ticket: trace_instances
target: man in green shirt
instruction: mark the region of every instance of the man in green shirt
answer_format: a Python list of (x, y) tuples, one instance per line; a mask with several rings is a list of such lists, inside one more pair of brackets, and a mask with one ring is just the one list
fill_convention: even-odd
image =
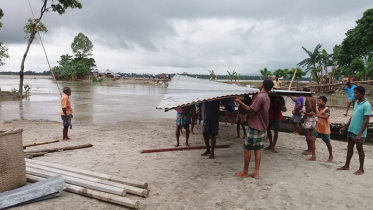
[(349, 121), (345, 126), (340, 129), (340, 133), (344, 133), (348, 127), (348, 132), (347, 136), (348, 140), (348, 150), (345, 165), (337, 169), (340, 170), (349, 170), (350, 161), (352, 157), (355, 144), (359, 155), (360, 168), (353, 174), (360, 175), (364, 173), (364, 169), (363, 169), (365, 154), (363, 148), (363, 144), (365, 140), (367, 132), (367, 125), (368, 125), (372, 107), (365, 97), (365, 87), (359, 86), (354, 89), (354, 95), (356, 100), (352, 116)]

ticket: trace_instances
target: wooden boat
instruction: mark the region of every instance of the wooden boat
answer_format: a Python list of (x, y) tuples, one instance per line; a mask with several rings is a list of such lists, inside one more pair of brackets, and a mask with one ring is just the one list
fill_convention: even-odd
[[(331, 135), (331, 139), (336, 140), (347, 140), (347, 132), (343, 133), (345, 134), (341, 134), (340, 135), (339, 130), (345, 125), (341, 123), (330, 123)], [(282, 132), (292, 133), (294, 131), (292, 118), (287, 116), (284, 116), (282, 122), (281, 120), (281, 125), (279, 131)], [(369, 123), (367, 133), (366, 142), (373, 142), (373, 123)], [(225, 110), (221, 110), (220, 113), (220, 120), (221, 122), (225, 122)], [(304, 130), (301, 125), (300, 127), (300, 131), (301, 135), (304, 135)], [(236, 119), (237, 113), (237, 111), (234, 116), (235, 118), (233, 119)]]

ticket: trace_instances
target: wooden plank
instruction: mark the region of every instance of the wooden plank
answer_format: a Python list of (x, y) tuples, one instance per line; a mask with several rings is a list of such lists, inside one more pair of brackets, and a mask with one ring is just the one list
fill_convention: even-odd
[[(92, 189), (109, 193), (117, 195), (124, 196), (126, 195), (126, 190), (116, 187), (102, 184), (89, 181), (77, 178), (64, 175), (60, 175), (65, 179), (65, 182), (71, 184)], [(52, 177), (58, 175), (55, 173), (49, 172), (44, 170), (27, 167), (26, 168), (26, 173), (32, 175), (38, 176), (46, 178)]]
[(72, 172), (68, 172), (63, 170), (52, 168), (51, 167), (43, 166), (32, 163), (27, 162), (25, 167), (29, 167), (43, 170), (51, 172), (56, 174), (69, 176), (93, 182), (112, 186), (120, 188), (125, 189), (128, 193), (141, 196), (144, 197), (148, 197), (149, 193), (149, 191), (145, 189), (139, 188), (110, 181), (101, 179), (78, 174)]
[(288, 88), (288, 90), (290, 90), (293, 82), (294, 80), (298, 69), (296, 68), (293, 75), (292, 79)]
[(35, 141), (35, 143), (23, 145), (24, 149), (28, 147), (36, 146), (41, 145), (54, 143), (59, 142), (59, 140), (55, 140), (53, 141), (49, 141), (36, 143)]
[(2, 193), (0, 195), (0, 209), (4, 209), (31, 201), (36, 201), (40, 198), (44, 198), (53, 197), (53, 194), (59, 193), (59, 191), (66, 189), (65, 180), (60, 176), (56, 176), (31, 185), (26, 185), (26, 186)]
[(70, 150), (81, 149), (85, 148), (92, 147), (92, 144), (82, 144), (84, 145), (80, 145), (70, 146), (62, 147), (47, 149), (37, 150), (29, 151), (27, 151), (31, 153), (35, 153), (48, 152), (46, 153), (58, 152)]
[(95, 172), (82, 169), (75, 168), (67, 166), (51, 163), (35, 160), (25, 159), (26, 162), (34, 163), (39, 165), (48, 166), (54, 168), (63, 170), (79, 174), (93, 177), (107, 180), (128, 185), (145, 189), (147, 189), (149, 183), (145, 182), (131, 179), (119, 177), (117, 176), (109, 175)]
[[(156, 149), (142, 150), (141, 153), (148, 153), (163, 152), (174, 151), (187, 150), (202, 149), (206, 149), (206, 146), (191, 146), (189, 147), (178, 147), (170, 148)], [(230, 147), (230, 145), (216, 145), (215, 148), (226, 148)]]
[[(65, 191), (70, 192), (88, 197), (107, 202), (112, 203), (126, 207), (127, 207), (135, 209), (139, 209), (139, 201), (133, 201), (125, 197), (120, 196), (94, 190), (79, 186), (68, 184), (66, 184), (66, 188)], [(44, 180), (45, 178), (27, 174), (27, 180), (30, 182), (36, 182)]]

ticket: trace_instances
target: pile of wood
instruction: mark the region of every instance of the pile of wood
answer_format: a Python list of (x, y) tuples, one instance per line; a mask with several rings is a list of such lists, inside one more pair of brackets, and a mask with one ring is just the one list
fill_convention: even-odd
[(61, 175), (66, 183), (66, 191), (108, 202), (136, 209), (139, 209), (139, 201), (134, 201), (125, 197), (127, 193), (143, 197), (148, 197), (149, 193), (148, 187), (148, 183), (140, 181), (104, 174), (94, 172), (66, 166), (44, 162), (30, 159), (26, 159), (26, 166), (27, 180), (30, 182), (36, 182), (51, 177)]

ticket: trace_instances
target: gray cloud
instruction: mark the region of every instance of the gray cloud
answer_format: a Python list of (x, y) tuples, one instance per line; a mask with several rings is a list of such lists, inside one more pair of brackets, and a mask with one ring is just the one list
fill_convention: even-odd
[[(82, 0), (83, 9), (67, 10), (63, 16), (53, 13), (47, 13), (43, 18), (43, 22), (50, 31), (42, 38), (51, 44), (59, 42), (65, 44), (54, 50), (56, 54), (50, 57), (55, 63), (59, 58), (57, 52), (62, 54), (69, 53), (69, 46), (74, 35), (80, 32), (84, 33), (90, 38), (94, 45), (94, 55), (101, 55), (95, 58), (99, 66), (120, 71), (133, 68), (139, 69), (144, 66), (143, 71), (150, 71), (165, 68), (199, 72), (203, 69), (216, 69), (218, 65), (223, 74), (229, 69), (237, 69), (242, 74), (255, 73), (265, 66), (272, 69), (293, 67), (306, 56), (300, 48), (312, 49), (319, 43), (329, 51), (343, 40), (345, 31), (354, 26), (354, 21), (361, 17), (363, 12), (373, 6), (373, 2), (369, 0), (353, 1), (341, 1), (271, 0), (265, 1), (253, 0), (249, 1), (245, 0), (173, 1), (164, 0), (156, 1), (125, 1), (121, 0), (101, 1)], [(0, 31), (0, 40), (7, 46), (26, 46), (22, 28), (31, 14), (28, 4), (22, 0), (0, 0), (0, 6), (3, 10), (5, 15), (2, 21), (4, 26)], [(33, 0), (32, 3), (35, 14), (39, 12), (41, 1)], [(7, 65), (12, 69), (19, 61), (8, 60)], [(12, 60), (20, 55), (12, 55)]]

